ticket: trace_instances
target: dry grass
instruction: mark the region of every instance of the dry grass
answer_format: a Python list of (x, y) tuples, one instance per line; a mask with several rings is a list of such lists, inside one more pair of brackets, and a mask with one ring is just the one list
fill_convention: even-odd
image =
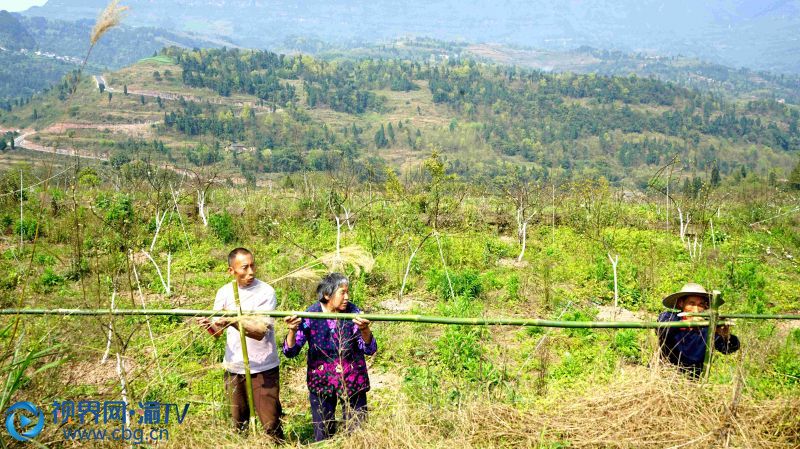
[[(792, 397), (759, 401), (747, 395), (746, 390), (737, 395), (735, 385), (706, 385), (688, 380), (669, 368), (632, 367), (622, 371), (616, 379), (588, 395), (569, 397), (549, 398), (539, 403), (519, 407), (501, 403), (485, 396), (463, 401), (460, 407), (433, 408), (425, 404), (412, 401), (396, 390), (384, 390), (370, 395), (370, 420), (359, 430), (350, 434), (337, 436), (322, 447), (363, 448), (533, 448), (546, 447), (615, 448), (800, 448), (800, 399)], [(205, 447), (212, 440), (218, 448), (237, 447), (270, 447), (268, 440), (260, 436), (243, 438), (232, 433), (222, 419), (216, 418), (214, 423), (193, 420), (176, 431), (167, 447)], [(284, 447), (305, 447), (305, 443), (292, 436)], [(304, 410), (286, 410), (301, 416)]]
[(589, 396), (562, 399), (546, 408), (541, 406), (526, 410), (478, 398), (459, 408), (430, 412), (423, 406), (399, 402), (389, 410), (379, 412), (379, 418), (369, 427), (342, 440), (342, 447), (355, 448), (381, 447), (394, 448), (438, 447), (463, 448), (538, 447), (640, 448), (693, 447), (790, 448), (800, 447), (800, 400), (793, 398), (757, 401), (742, 395), (734, 404), (734, 387), (730, 385), (709, 386), (690, 381), (669, 369), (657, 368), (649, 372), (644, 368), (631, 370)]

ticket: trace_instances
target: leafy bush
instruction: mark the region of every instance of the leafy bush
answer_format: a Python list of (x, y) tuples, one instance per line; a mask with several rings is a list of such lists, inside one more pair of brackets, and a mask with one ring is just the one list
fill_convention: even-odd
[[(31, 241), (36, 237), (38, 223), (35, 219), (29, 218), (31, 219), (24, 219), (21, 221), (18, 220), (15, 224), (14, 229), (14, 234), (18, 236), (22, 234), (24, 240)], [(39, 234), (42, 235), (42, 230), (39, 228)]]
[(42, 288), (44, 292), (50, 292), (56, 287), (63, 285), (65, 282), (65, 278), (57, 274), (50, 268), (46, 268), (44, 272), (39, 279), (39, 283)]
[(236, 235), (232, 218), (228, 212), (224, 211), (225, 212), (212, 214), (208, 220), (208, 224), (214, 235), (222, 241), (222, 242), (227, 244), (232, 242), (236, 239)]
[(635, 361), (639, 359), (641, 351), (641, 349), (638, 343), (638, 336), (640, 331), (633, 329), (623, 329), (615, 333), (612, 344), (612, 348), (620, 355), (628, 361)]
[(453, 293), (456, 297), (475, 298), (479, 296), (483, 290), (483, 285), (480, 275), (476, 272), (469, 270), (449, 273), (450, 283), (444, 271), (432, 270), (428, 274), (428, 290), (437, 292), (442, 299), (447, 299), (451, 297), (450, 284), (452, 284)]
[[(578, 310), (565, 313), (562, 318), (563, 321), (592, 321), (594, 317), (585, 311), (579, 310)], [(589, 337), (594, 335), (593, 330), (586, 328), (567, 328), (565, 330), (567, 334), (571, 336), (584, 337)]]

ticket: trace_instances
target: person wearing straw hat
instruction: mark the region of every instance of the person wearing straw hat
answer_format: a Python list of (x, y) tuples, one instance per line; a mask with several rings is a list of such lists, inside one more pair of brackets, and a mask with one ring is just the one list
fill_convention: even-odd
[[(279, 398), (279, 360), (274, 331), (274, 318), (260, 317), (243, 320), (232, 317), (219, 317), (215, 319), (200, 317), (196, 321), (217, 339), (226, 330), (226, 341), (224, 361), (224, 383), (231, 407), (231, 415), (235, 426), (240, 432), (247, 429), (251, 414), (248, 404), (245, 370), (241, 340), (240, 329), (244, 329), (253, 390), (253, 406), (268, 436), (282, 442), (284, 437), (280, 420), (282, 410)], [(277, 303), (275, 291), (270, 285), (255, 278), (255, 265), (253, 253), (244, 248), (236, 248), (228, 254), (228, 271), (238, 284), (239, 300), (242, 310), (275, 310)], [(231, 281), (218, 289), (213, 310), (238, 310)]]
[[(660, 349), (663, 358), (688, 373), (693, 377), (698, 378), (702, 373), (706, 349), (706, 337), (708, 329), (704, 327), (673, 328), (656, 328), (659, 341)], [(680, 291), (670, 294), (662, 300), (662, 304), (668, 309), (673, 309), (661, 313), (658, 318), (658, 322), (695, 321), (701, 321), (706, 318), (694, 316), (685, 316), (686, 313), (701, 313), (708, 309), (711, 296), (701, 285), (694, 283), (686, 283)], [(739, 338), (731, 334), (729, 326), (721, 325), (716, 328), (716, 334), (714, 338), (714, 348), (721, 353), (728, 354), (737, 351), (740, 346)], [(719, 305), (725, 302), (719, 299)]]

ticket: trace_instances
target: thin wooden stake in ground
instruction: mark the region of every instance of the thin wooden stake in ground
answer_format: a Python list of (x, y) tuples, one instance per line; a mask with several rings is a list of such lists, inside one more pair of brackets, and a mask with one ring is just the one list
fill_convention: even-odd
[[(248, 354), (244, 326), (240, 320), (238, 326), (242, 350), (243, 362), (244, 366), (247, 395), (247, 399), (249, 411), (249, 425), (251, 433), (255, 433), (255, 412), (252, 381)], [(237, 307), (238, 316), (241, 320), (242, 314), (242, 310), (239, 297), (238, 283), (237, 280), (233, 280), (232, 283), (235, 303)]]
[(719, 318), (718, 309), (721, 295), (719, 291), (713, 290), (711, 297), (711, 301), (708, 320), (709, 324), (706, 337), (706, 349), (703, 368), (703, 380), (707, 381), (709, 377), (711, 365), (713, 358), (714, 343), (716, 334), (717, 323)]

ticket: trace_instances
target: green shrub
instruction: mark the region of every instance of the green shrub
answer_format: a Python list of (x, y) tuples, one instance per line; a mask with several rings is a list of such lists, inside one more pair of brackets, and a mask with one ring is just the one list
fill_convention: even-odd
[(57, 274), (50, 268), (46, 268), (41, 276), (40, 275), (39, 282), (40, 284), (46, 292), (52, 291), (56, 287), (64, 284), (65, 278)]
[(443, 270), (431, 270), (428, 274), (428, 290), (437, 292), (440, 298), (447, 299), (451, 297), (450, 285), (452, 284), (453, 294), (457, 297), (475, 298), (479, 296), (483, 290), (483, 284), (480, 275), (476, 272), (470, 270), (449, 273), (450, 282), (448, 282), (447, 276)]
[(639, 359), (641, 351), (638, 341), (638, 336), (640, 331), (633, 329), (624, 329), (616, 332), (611, 346), (622, 357), (629, 361), (635, 361)]
[[(31, 241), (36, 237), (38, 223), (35, 219), (29, 218), (31, 219), (24, 219), (21, 221), (18, 220), (15, 224), (14, 229), (14, 234), (18, 237), (21, 233), (24, 240)], [(41, 236), (42, 230), (40, 228), (38, 231)]]
[(227, 244), (232, 242), (236, 239), (236, 235), (232, 218), (228, 212), (224, 211), (225, 212), (212, 214), (208, 220), (208, 224), (214, 235), (222, 241), (222, 242)]
[[(583, 310), (576, 310), (565, 313), (562, 318), (563, 321), (593, 321), (594, 316)], [(591, 328), (566, 328), (565, 331), (569, 336), (586, 337), (593, 337), (594, 333)]]

